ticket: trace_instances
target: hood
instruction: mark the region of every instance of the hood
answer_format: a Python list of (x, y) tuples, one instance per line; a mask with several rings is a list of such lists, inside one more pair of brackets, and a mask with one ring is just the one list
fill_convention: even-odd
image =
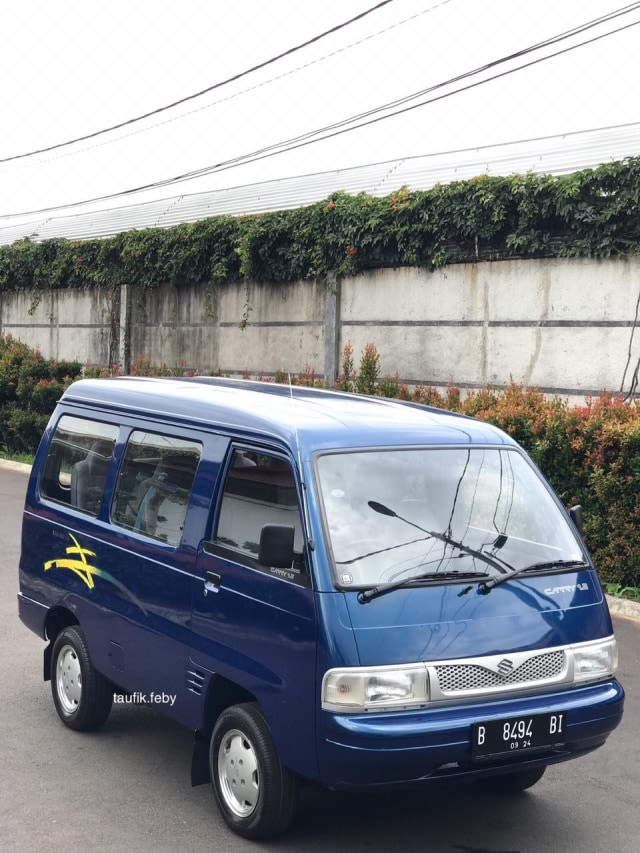
[(362, 604), (357, 600), (357, 592), (345, 592), (346, 603), (358, 650), (361, 665), (379, 665), (449, 659), (553, 647), (595, 639), (612, 633), (611, 621), (595, 571), (583, 571), (514, 579), (494, 588), (487, 594), (479, 594), (477, 581), (467, 593), (463, 584), (401, 588)]

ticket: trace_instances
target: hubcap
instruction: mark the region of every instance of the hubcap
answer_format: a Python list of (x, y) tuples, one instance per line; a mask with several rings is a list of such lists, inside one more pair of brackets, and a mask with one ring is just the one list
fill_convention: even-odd
[(234, 729), (226, 732), (221, 741), (218, 752), (218, 776), (222, 795), (226, 805), (238, 817), (247, 818), (254, 810), (258, 801), (259, 785), (258, 765), (255, 751), (249, 739), (241, 731)]
[(56, 676), (57, 694), (64, 713), (70, 715), (76, 711), (80, 702), (82, 690), (82, 681), (80, 663), (76, 650), (70, 645), (64, 645), (60, 651), (57, 659)]

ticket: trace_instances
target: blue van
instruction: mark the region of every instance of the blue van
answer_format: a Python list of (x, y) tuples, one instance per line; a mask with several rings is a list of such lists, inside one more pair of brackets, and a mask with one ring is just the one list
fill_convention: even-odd
[(297, 788), (307, 780), (344, 791), (450, 780), (473, 781), (503, 793), (519, 792), (538, 782), (548, 765), (578, 757), (602, 745), (621, 719), (624, 693), (615, 676), (616, 644), (603, 590), (575, 523), (529, 458), (509, 436), (487, 423), (413, 404), (234, 379), (121, 379), (77, 381), (63, 394), (42, 440), (28, 486), (22, 535), (19, 610), (22, 621), (46, 641), (43, 677), (50, 680), (55, 708), (64, 724), (81, 732), (100, 728), (117, 702), (149, 703), (193, 731), (192, 785), (211, 781), (217, 805), (230, 828), (248, 838), (265, 838), (283, 831), (294, 817)]

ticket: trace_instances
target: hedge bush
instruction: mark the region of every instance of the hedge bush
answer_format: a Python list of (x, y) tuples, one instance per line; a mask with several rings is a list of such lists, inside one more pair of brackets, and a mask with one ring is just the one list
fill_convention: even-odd
[(39, 352), (8, 336), (0, 336), (0, 447), (10, 454), (25, 453), (34, 453), (46, 425), (56, 403), (66, 387), (81, 374), (81, 363), (44, 359)]

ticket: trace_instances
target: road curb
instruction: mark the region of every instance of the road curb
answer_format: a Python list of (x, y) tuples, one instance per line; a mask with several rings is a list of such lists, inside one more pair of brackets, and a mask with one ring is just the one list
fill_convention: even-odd
[(640, 623), (640, 602), (623, 598), (618, 598), (610, 596), (606, 596), (610, 611), (612, 615), (635, 621)]
[(18, 472), (23, 473), (26, 475), (30, 474), (32, 466), (31, 465), (10, 460), (0, 459), (0, 470), (9, 470)]

